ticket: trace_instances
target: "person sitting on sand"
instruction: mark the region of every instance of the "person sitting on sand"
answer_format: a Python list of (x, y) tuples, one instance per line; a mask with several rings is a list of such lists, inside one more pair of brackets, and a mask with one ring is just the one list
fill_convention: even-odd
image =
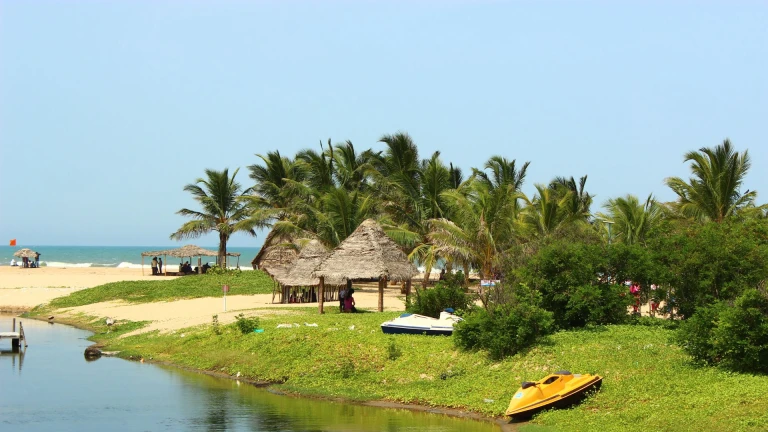
[(202, 267), (201, 269), (203, 274), (205, 274), (210, 267), (212, 267), (206, 262)]
[(354, 293), (354, 288), (347, 291), (347, 292), (344, 299), (344, 312), (352, 313), (356, 313), (355, 302), (353, 295)]
[(13, 257), (10, 263), (10, 266), (18, 266), (18, 264), (14, 258)]

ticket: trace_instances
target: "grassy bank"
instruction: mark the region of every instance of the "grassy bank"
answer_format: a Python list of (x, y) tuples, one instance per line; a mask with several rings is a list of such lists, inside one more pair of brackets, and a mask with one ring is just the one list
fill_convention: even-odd
[(243, 271), (224, 274), (189, 275), (168, 280), (146, 281), (124, 281), (111, 283), (75, 292), (67, 296), (54, 299), (46, 308), (51, 309), (73, 307), (113, 300), (122, 300), (133, 303), (142, 303), (215, 296), (221, 296), (223, 285), (230, 285), (230, 295), (253, 294), (264, 294), (272, 292), (273, 282), (271, 278), (262, 271)]
[[(520, 426), (521, 430), (594, 431), (700, 430), (759, 431), (768, 429), (768, 377), (734, 374), (691, 365), (689, 357), (668, 341), (671, 332), (662, 328), (637, 326), (613, 326), (557, 333), (544, 344), (526, 353), (494, 363), (482, 354), (457, 351), (448, 337), (388, 336), (380, 332), (379, 323), (398, 315), (394, 313), (328, 314), (319, 317), (313, 308), (261, 319), (262, 333), (242, 334), (233, 326), (222, 326), (220, 336), (208, 325), (164, 335), (153, 333), (124, 338), (116, 337), (141, 325), (136, 323), (126, 324), (108, 334), (98, 321), (79, 323), (98, 331), (93, 339), (126, 356), (146, 358), (196, 369), (243, 376), (255, 380), (275, 381), (282, 390), (308, 395), (365, 400), (387, 400), (466, 409), (493, 416), (501, 415), (521, 380), (537, 379), (555, 370), (567, 369), (577, 373), (597, 373), (604, 377), (603, 388), (598, 394), (573, 409), (547, 412)], [(282, 323), (299, 325), (291, 328), (275, 328)]]

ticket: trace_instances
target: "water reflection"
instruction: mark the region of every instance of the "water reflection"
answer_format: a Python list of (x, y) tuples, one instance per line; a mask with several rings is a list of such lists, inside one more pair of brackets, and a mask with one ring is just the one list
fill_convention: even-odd
[[(295, 398), (276, 394), (244, 383), (176, 369), (104, 357), (95, 362), (85, 362), (83, 350), (90, 344), (87, 332), (60, 325), (50, 326), (42, 322), (24, 320), (24, 326), (32, 342), (24, 354), (0, 355), (0, 389), (12, 388), (12, 392), (0, 390), (0, 430), (65, 431), (105, 429), (132, 430), (178, 430), (286, 432), (335, 431), (448, 432), (452, 431), (485, 432), (498, 431), (497, 426), (489, 423), (457, 419), (437, 414), (361, 406), (340, 402)], [(0, 328), (8, 327), (10, 319), (0, 316)]]

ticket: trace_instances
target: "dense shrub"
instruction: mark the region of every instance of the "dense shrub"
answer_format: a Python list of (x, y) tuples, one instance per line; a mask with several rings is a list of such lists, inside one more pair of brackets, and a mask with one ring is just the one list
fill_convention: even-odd
[(235, 326), (240, 330), (242, 334), (247, 334), (251, 333), (258, 328), (259, 324), (259, 317), (247, 317), (242, 313), (236, 316), (236, 321)]
[(458, 312), (468, 310), (473, 303), (474, 299), (472, 295), (466, 293), (462, 285), (464, 278), (462, 271), (454, 274), (447, 274), (445, 279), (438, 282), (434, 288), (421, 289), (417, 289), (414, 296), (409, 297), (406, 306), (408, 312), (434, 317), (439, 317), (440, 312), (447, 308), (451, 308)]
[(676, 340), (695, 360), (737, 371), (768, 373), (768, 295), (750, 288), (731, 305), (722, 302), (706, 307), (700, 307), (692, 317), (682, 323), (676, 335)]
[(667, 231), (653, 239), (648, 247), (653, 251), (654, 261), (660, 270), (663, 277), (663, 283), (671, 288), (670, 295), (678, 309), (678, 314), (685, 318), (691, 317), (699, 307), (710, 305), (718, 301), (732, 301), (741, 295), (746, 288), (758, 286), (762, 281), (768, 279), (768, 220), (762, 219), (752, 220), (731, 220), (719, 223), (673, 225)]
[(485, 309), (475, 308), (465, 316), (465, 320), (456, 324), (454, 334), (454, 341), (457, 346), (466, 350), (482, 349), (487, 350), (490, 357), (494, 359), (498, 359), (515, 354), (521, 350), (531, 346), (544, 336), (550, 333), (553, 328), (553, 322), (552, 313), (540, 308), (541, 298), (539, 293), (530, 289), (523, 285), (518, 285), (513, 292), (513, 302), (506, 304), (500, 305), (491, 313)]
[(619, 284), (627, 280), (638, 281), (648, 287), (653, 280), (655, 271), (647, 250), (640, 246), (585, 244), (574, 243), (563, 241), (555, 241), (543, 247), (521, 268), (517, 270), (520, 280), (541, 293), (543, 308), (552, 312), (557, 326), (561, 328), (581, 327), (590, 324), (609, 324), (620, 323), (626, 320), (627, 308), (632, 301), (627, 289)]
[(602, 284), (598, 285), (586, 285), (575, 288), (569, 298), (566, 306), (564, 319), (570, 327), (581, 327), (591, 324), (603, 325), (608, 324), (616, 324), (624, 322), (628, 319), (627, 308), (635, 300), (630, 296), (626, 294), (626, 287), (619, 285)]

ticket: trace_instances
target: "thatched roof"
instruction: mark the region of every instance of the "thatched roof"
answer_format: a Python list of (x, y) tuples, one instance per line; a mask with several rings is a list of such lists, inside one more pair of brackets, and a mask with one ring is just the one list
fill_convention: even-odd
[(27, 248), (23, 248), (18, 250), (13, 254), (14, 256), (24, 258), (24, 257), (29, 258), (35, 258), (37, 254), (36, 252), (32, 250)]
[(375, 220), (367, 219), (355, 231), (336, 248), (332, 251), (328, 258), (322, 262), (314, 272), (315, 277), (323, 276), (328, 279), (341, 280), (377, 279), (383, 276), (392, 281), (409, 280), (418, 273), (416, 267), (409, 261), (404, 253), (393, 240), (389, 238)]
[(294, 261), (287, 274), (274, 276), (277, 281), (282, 285), (287, 287), (308, 286), (314, 286), (319, 284), (319, 279), (312, 274), (319, 264), (327, 257), (329, 253), (328, 249), (317, 240), (312, 240), (302, 248), (298, 258)]
[(275, 278), (280, 277), (285, 277), (289, 271), (291, 266), (298, 257), (299, 253), (293, 245), (294, 239), (287, 235), (283, 234), (277, 235), (273, 229), (268, 235), (262, 247), (252, 262), (253, 266), (266, 272), (271, 276)]
[[(202, 248), (195, 245), (186, 245), (179, 248), (156, 251), (150, 251), (142, 252), (141, 256), (159, 256), (164, 255), (181, 258), (185, 257), (208, 256), (218, 256), (218, 252)], [(229, 256), (240, 256), (240, 253), (232, 252), (226, 254)]]

